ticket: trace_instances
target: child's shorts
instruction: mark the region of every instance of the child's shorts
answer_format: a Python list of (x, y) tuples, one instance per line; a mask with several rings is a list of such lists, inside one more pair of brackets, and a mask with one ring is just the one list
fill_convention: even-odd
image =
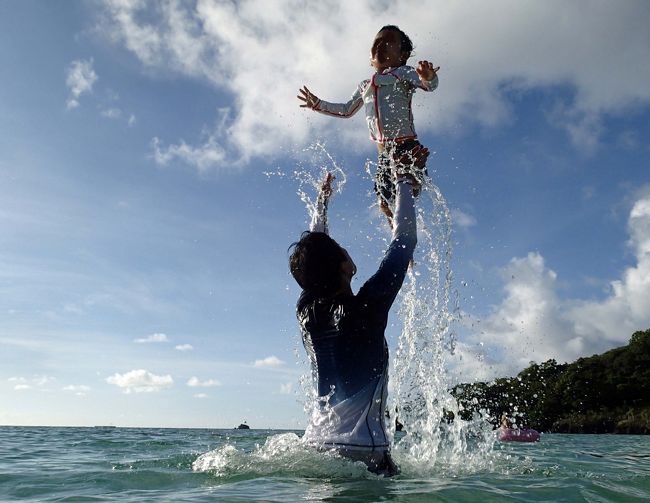
[[(375, 177), (374, 189), (379, 198), (391, 207), (394, 207), (396, 192), (394, 179), (391, 167), (395, 164), (391, 159), (398, 159), (403, 155), (407, 153), (417, 146), (421, 146), (419, 141), (412, 139), (396, 145), (387, 146), (387, 149), (378, 155), (377, 169)], [(428, 175), (426, 167), (422, 169), (414, 167), (410, 167), (409, 171), (418, 172), (415, 177), (422, 179)]]

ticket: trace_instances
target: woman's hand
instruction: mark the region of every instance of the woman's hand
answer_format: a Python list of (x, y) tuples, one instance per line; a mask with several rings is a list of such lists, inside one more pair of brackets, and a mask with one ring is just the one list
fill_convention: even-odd
[(335, 177), (332, 173), (328, 172), (326, 176), (321, 185), (320, 193), (326, 200), (330, 197), (332, 193), (332, 189), (331, 184), (335, 179)]

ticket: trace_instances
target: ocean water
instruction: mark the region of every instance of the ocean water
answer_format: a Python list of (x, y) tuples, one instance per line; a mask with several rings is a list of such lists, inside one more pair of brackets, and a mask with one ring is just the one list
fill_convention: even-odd
[(537, 444), (494, 443), (490, 452), (482, 452), (483, 462), (469, 466), (446, 464), (440, 460), (435, 466), (407, 466), (401, 475), (387, 480), (368, 473), (363, 466), (305, 448), (300, 443), (301, 432), (258, 430), (162, 429), (118, 428), (0, 427), (0, 501), (67, 502), (75, 501), (276, 502), (287, 503), (305, 501), (350, 502), (436, 502), (499, 502), (506, 501), (555, 502), (571, 501), (612, 502), (650, 501), (650, 436), (580, 435), (544, 435)]

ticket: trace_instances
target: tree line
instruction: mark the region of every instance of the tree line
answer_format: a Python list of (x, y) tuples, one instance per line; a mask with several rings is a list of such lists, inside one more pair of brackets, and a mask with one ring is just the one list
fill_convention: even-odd
[(491, 382), (480, 382), (456, 385), (451, 391), (459, 403), (461, 418), (468, 419), (477, 413), (487, 417), (496, 425), (503, 412), (518, 426), (533, 428), (539, 431), (563, 433), (613, 433), (650, 434), (650, 329), (633, 333), (627, 346), (613, 349), (602, 354), (580, 359), (572, 363), (559, 364), (552, 359), (539, 364), (533, 362), (515, 377), (499, 378)]

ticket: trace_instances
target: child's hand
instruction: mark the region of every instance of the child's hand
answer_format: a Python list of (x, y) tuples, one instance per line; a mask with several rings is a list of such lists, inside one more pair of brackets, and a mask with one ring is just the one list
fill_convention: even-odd
[(430, 81), (434, 79), (437, 72), (440, 68), (439, 66), (434, 68), (432, 63), (428, 61), (424, 60), (418, 62), (418, 66), (416, 69), (417, 74), (419, 75), (420, 79), (426, 81)]
[(320, 101), (320, 99), (315, 95), (304, 85), (303, 88), (298, 91), (302, 94), (297, 96), (298, 99), (305, 103), (298, 106), (302, 107), (306, 107), (314, 110)]

